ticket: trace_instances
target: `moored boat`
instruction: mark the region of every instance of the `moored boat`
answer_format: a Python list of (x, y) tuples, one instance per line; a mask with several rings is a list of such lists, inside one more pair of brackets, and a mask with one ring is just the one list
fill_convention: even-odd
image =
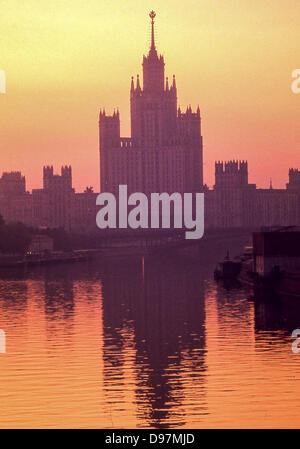
[(229, 252), (227, 250), (227, 254), (223, 261), (218, 263), (214, 271), (214, 275), (215, 279), (236, 279), (240, 271), (241, 265), (241, 261), (237, 260), (231, 260), (229, 256)]

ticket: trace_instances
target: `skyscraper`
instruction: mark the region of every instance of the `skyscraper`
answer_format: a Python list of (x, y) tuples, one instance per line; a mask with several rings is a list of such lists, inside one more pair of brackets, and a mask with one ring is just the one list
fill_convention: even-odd
[(119, 111), (115, 111), (111, 116), (107, 115), (105, 110), (101, 110), (99, 119), (100, 143), (100, 164), (101, 192), (111, 192), (117, 195), (119, 184), (127, 184), (129, 193), (137, 191), (149, 194), (155, 192), (181, 193), (188, 192), (200, 192), (203, 188), (203, 163), (200, 108), (194, 113), (189, 105), (184, 114), (177, 106), (177, 88), (174, 74), (171, 84), (165, 74), (165, 64), (163, 56), (158, 54), (155, 43), (155, 35), (154, 24), (155, 12), (151, 11), (149, 15), (151, 20), (151, 45), (147, 56), (143, 56), (143, 81), (142, 86), (138, 74), (135, 84), (132, 76), (130, 92), (131, 124), (131, 138), (120, 138), (120, 118)]

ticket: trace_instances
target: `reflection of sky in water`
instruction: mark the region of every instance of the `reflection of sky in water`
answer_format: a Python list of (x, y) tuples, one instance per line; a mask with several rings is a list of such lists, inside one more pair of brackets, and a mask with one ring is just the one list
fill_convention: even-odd
[(180, 264), (168, 259), (152, 260), (146, 259), (143, 265), (141, 260), (86, 264), (52, 267), (21, 274), (16, 273), (0, 278), (0, 327), (7, 333), (7, 355), (0, 355), (0, 427), (7, 427), (166, 427), (297, 427), (300, 416), (299, 396), (300, 372), (299, 357), (291, 352), (291, 331), (299, 326), (297, 306), (287, 308), (279, 303), (256, 303), (250, 299), (252, 293), (236, 288), (230, 289), (211, 281), (212, 265), (188, 262)]

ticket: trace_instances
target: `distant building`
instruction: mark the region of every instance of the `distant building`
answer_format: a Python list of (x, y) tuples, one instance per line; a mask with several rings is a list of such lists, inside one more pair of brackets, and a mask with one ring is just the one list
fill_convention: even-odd
[(0, 179), (0, 197), (4, 196), (8, 197), (9, 196), (18, 196), (22, 195), (26, 193), (26, 186), (25, 177), (20, 174), (22, 173), (17, 171), (15, 172), (9, 172), (11, 173), (5, 172), (3, 173)]
[(256, 186), (248, 183), (248, 166), (247, 161), (233, 161), (223, 162), (219, 161), (215, 163), (215, 180), (213, 200), (214, 204), (214, 226), (218, 228), (231, 228), (236, 227), (251, 226), (253, 210), (250, 209), (253, 205), (254, 197)]
[(99, 209), (96, 205), (96, 200), (98, 193), (94, 193), (93, 191), (86, 191), (82, 193), (75, 193), (73, 197), (72, 208), (72, 214), (71, 218), (72, 222), (72, 229), (81, 232), (88, 232), (94, 230), (96, 225), (96, 215)]
[(32, 224), (32, 197), (26, 190), (26, 186), (25, 177), (19, 172), (4, 172), (0, 179), (0, 212), (6, 222), (21, 222), (29, 225)]
[(291, 168), (289, 170), (289, 183), (286, 184), (286, 188), (289, 190), (296, 190), (300, 192), (300, 173), (299, 169), (295, 169)]
[(35, 189), (32, 191), (33, 205), (33, 222), (35, 226), (45, 226), (51, 228), (57, 228), (62, 227), (69, 231), (72, 227), (72, 211), (74, 195), (75, 191), (72, 187), (72, 171), (71, 166), (67, 166), (61, 167), (61, 175), (55, 174), (54, 175), (53, 166), (47, 166), (43, 168), (43, 189)]
[(272, 184), (269, 189), (257, 189), (255, 184), (248, 184), (248, 166), (247, 161), (233, 161), (221, 162), (219, 161), (215, 163), (215, 184), (213, 190), (206, 190), (205, 195), (206, 199), (205, 204), (205, 224), (206, 228), (239, 228), (263, 226), (279, 226), (300, 225), (300, 186), (298, 183), (298, 175), (299, 171), (295, 169), (290, 169), (289, 174), (289, 182), (286, 189), (273, 189)]
[(47, 252), (53, 252), (53, 238), (50, 237), (46, 235), (40, 234), (36, 234), (33, 238), (29, 246), (28, 251), (29, 252), (33, 254), (41, 254)]
[(48, 228), (62, 228), (66, 230), (70, 230), (86, 232), (92, 229), (96, 228), (96, 215), (97, 211), (96, 202), (97, 193), (94, 193), (91, 188), (87, 188), (84, 193), (76, 193), (72, 185), (72, 170), (70, 166), (61, 167), (61, 174), (54, 174), (53, 166), (47, 166), (43, 168), (43, 188), (39, 189), (33, 189), (31, 194), (25, 191), (25, 177), (20, 172), (4, 173), (0, 179), (0, 212), (6, 223), (17, 222), (21, 222), (29, 226)]
[(131, 137), (120, 138), (120, 119), (118, 110), (110, 117), (104, 110), (100, 112), (99, 122), (100, 142), (100, 164), (101, 192), (113, 192), (117, 197), (119, 184), (127, 184), (129, 193), (142, 192), (148, 195), (155, 192), (182, 192), (201, 192), (203, 188), (203, 178), (202, 143), (200, 109), (193, 113), (190, 106), (183, 113), (177, 106), (177, 90), (175, 76), (170, 84), (164, 73), (165, 65), (163, 56), (157, 53), (154, 36), (154, 20), (155, 14), (152, 10), (150, 14), (151, 22), (151, 45), (147, 56), (143, 56), (143, 85), (141, 85), (138, 74), (135, 86), (132, 76), (130, 94), (131, 126)]
[(299, 217), (299, 208), (300, 204), (297, 198), (299, 196), (294, 192), (283, 189), (271, 189), (257, 189), (255, 197), (255, 212), (253, 218), (260, 226), (286, 226), (299, 224), (298, 215)]
[[(248, 184), (248, 165), (246, 161), (217, 161), (215, 165), (215, 183), (213, 189), (203, 187), (205, 202), (205, 229), (250, 228), (265, 226), (281, 226), (300, 225), (300, 189), (297, 179), (298, 169), (289, 169), (289, 182), (286, 189), (274, 189), (271, 184), (269, 189), (257, 189), (255, 184)], [(96, 204), (97, 193), (90, 188), (81, 193), (76, 193), (72, 185), (72, 174), (71, 167), (62, 167), (60, 175), (54, 174), (53, 167), (44, 167), (43, 189), (33, 189), (32, 194), (19, 189), (14, 190), (10, 188), (0, 195), (0, 213), (6, 222), (21, 222), (33, 227), (58, 228), (79, 232), (89, 232), (96, 229), (96, 215), (99, 208)], [(25, 185), (25, 178), (21, 184)]]

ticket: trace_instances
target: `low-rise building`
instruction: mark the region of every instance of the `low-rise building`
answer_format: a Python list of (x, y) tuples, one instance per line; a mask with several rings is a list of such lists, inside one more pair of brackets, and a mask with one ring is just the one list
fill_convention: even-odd
[(36, 234), (33, 238), (29, 246), (28, 251), (29, 253), (34, 254), (40, 254), (49, 253), (53, 252), (53, 238), (43, 234)]

